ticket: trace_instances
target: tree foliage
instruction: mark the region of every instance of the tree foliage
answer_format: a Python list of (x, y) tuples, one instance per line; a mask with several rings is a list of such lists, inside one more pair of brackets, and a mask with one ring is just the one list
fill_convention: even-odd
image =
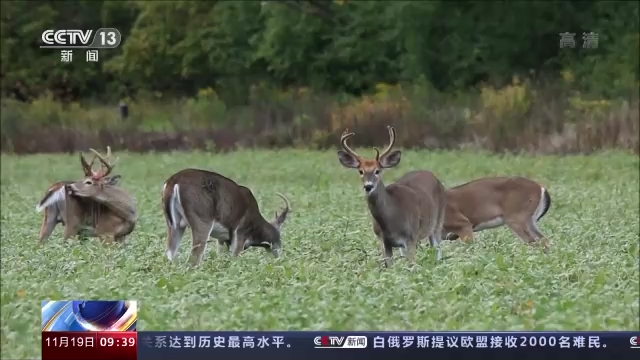
[[(247, 102), (252, 85), (265, 84), (273, 88), (306, 87), (319, 92), (361, 94), (371, 91), (378, 83), (411, 83), (420, 80), (442, 91), (457, 91), (485, 82), (498, 84), (510, 81), (513, 75), (555, 77), (561, 71), (573, 71), (584, 88), (613, 96), (638, 82), (638, 4), (634, 2), (551, 2), (383, 1), (268, 1), (175, 2), (171, 1), (96, 1), (23, 2), (3, 0), (1, 20), (2, 95), (28, 100), (50, 93), (57, 98), (68, 100), (90, 98), (108, 100), (147, 93), (169, 96), (191, 96), (200, 89), (211, 87), (227, 104), (236, 105)], [(118, 49), (101, 50), (99, 64), (89, 64), (79, 57), (72, 64), (61, 64), (58, 51), (38, 48), (41, 34), (46, 29), (95, 29), (111, 26), (120, 30), (124, 41)], [(576, 49), (559, 49), (559, 32), (576, 32)], [(581, 33), (593, 31), (599, 35), (598, 49), (582, 49)]]

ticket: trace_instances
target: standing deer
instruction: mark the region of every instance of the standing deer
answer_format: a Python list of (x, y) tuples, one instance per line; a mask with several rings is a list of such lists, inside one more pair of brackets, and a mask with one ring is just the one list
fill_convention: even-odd
[(381, 176), (382, 170), (397, 166), (401, 159), (401, 150), (391, 151), (395, 141), (395, 128), (388, 126), (390, 142), (382, 154), (375, 147), (376, 155), (375, 159), (365, 159), (360, 156), (347, 145), (347, 140), (355, 135), (345, 130), (341, 138), (342, 150), (338, 151), (338, 158), (343, 167), (358, 169), (366, 196), (366, 200), (373, 219), (373, 231), (380, 240), (385, 266), (390, 267), (393, 248), (400, 248), (401, 253), (411, 262), (415, 262), (415, 255), (418, 243), (427, 238), (437, 251), (437, 260), (441, 259), (440, 241), (445, 212), (446, 201), (445, 188), (431, 171), (412, 171), (405, 174), (394, 183), (384, 186)]
[(539, 240), (546, 250), (549, 246), (549, 241), (537, 227), (537, 223), (547, 212), (551, 205), (551, 198), (547, 190), (536, 182), (523, 177), (514, 176), (512, 177), (491, 177), (478, 179), (447, 190), (447, 209), (444, 226), (445, 239), (450, 240), (461, 239), (466, 242), (470, 242), (475, 238), (472, 233), (505, 225), (519, 238), (526, 243), (534, 243)]
[[(111, 151), (107, 146), (106, 159), (94, 149), (90, 149), (102, 164), (100, 171), (95, 172), (91, 170), (91, 175), (80, 181), (65, 185), (65, 225), (64, 238), (67, 239), (76, 235), (81, 231), (87, 232), (87, 236), (100, 238), (110, 241), (122, 242), (134, 230), (137, 220), (137, 211), (133, 197), (116, 185), (120, 175), (109, 176), (115, 165), (115, 161), (110, 163)], [(86, 171), (86, 161), (83, 161), (83, 167)]]
[[(42, 244), (47, 241), (56, 226), (60, 223), (65, 226), (65, 185), (69, 185), (75, 182), (66, 180), (53, 183), (48, 189), (43, 197), (36, 207), (36, 211), (40, 212), (44, 210), (43, 218), (41, 228), (39, 235), (39, 240)], [(97, 157), (95, 155), (89, 164), (80, 152), (79, 156), (82, 169), (86, 178), (98, 174), (91, 169)], [(116, 175), (111, 177), (110, 181), (111, 185), (117, 185), (121, 175)]]
[(290, 204), (284, 196), (277, 193), (285, 202), (285, 207), (280, 214), (275, 213), (275, 218), (270, 222), (264, 219), (260, 212), (256, 199), (249, 189), (217, 173), (198, 169), (184, 169), (168, 178), (163, 185), (162, 200), (167, 229), (166, 255), (170, 262), (175, 257), (179, 243), (188, 225), (192, 230), (192, 246), (190, 262), (196, 266), (202, 263), (208, 239), (212, 237), (218, 239), (218, 247), (221, 251), (225, 244), (229, 246), (232, 255), (236, 256), (243, 250), (253, 246), (262, 247), (275, 257), (279, 257), (282, 251), (281, 238), (281, 228), (290, 210)]

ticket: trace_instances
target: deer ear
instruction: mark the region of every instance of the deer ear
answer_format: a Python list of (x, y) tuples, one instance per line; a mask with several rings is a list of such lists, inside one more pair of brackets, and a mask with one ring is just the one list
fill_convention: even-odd
[(389, 168), (397, 166), (400, 162), (401, 158), (401, 151), (399, 150), (395, 150), (380, 158), (379, 160), (379, 164), (380, 164), (382, 168)]
[(107, 177), (104, 179), (104, 183), (105, 185), (116, 186), (119, 182), (121, 178), (121, 175), (112, 175), (114, 176)]
[(342, 165), (347, 168), (357, 168), (359, 165), (359, 160), (354, 156), (342, 150), (337, 151), (338, 158), (339, 160)]

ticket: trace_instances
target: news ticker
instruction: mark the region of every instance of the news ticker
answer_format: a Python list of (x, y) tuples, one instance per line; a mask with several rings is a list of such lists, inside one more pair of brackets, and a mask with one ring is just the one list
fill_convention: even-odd
[(422, 359), (426, 356), (446, 357), (471, 355), (476, 359), (494, 359), (498, 357), (526, 359), (538, 359), (551, 356), (576, 357), (583, 359), (600, 359), (604, 357), (614, 357), (618, 359), (636, 359), (640, 354), (640, 332), (395, 332), (198, 332), (42, 332), (42, 360), (67, 359), (78, 359), (167, 360), (187, 356), (191, 359), (209, 359), (213, 357), (240, 359), (253, 359), (257, 356), (285, 359), (325, 360), (329, 355), (333, 360), (352, 359), (357, 348), (359, 355), (370, 359), (388, 360), (388, 356), (399, 356)]

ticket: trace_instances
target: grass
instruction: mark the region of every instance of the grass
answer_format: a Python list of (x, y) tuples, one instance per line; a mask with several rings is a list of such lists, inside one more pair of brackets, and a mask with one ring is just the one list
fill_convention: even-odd
[[(107, 245), (95, 240), (62, 242), (60, 225), (46, 246), (36, 245), (41, 218), (33, 209), (49, 184), (57, 180), (78, 178), (80, 170), (76, 156), (44, 155), (24, 157), (2, 156), (2, 263), (1, 321), (3, 358), (34, 358), (39, 356), (41, 299), (134, 299), (139, 301), (139, 330), (298, 330), (321, 329), (348, 330), (633, 330), (639, 328), (639, 203), (639, 157), (609, 152), (587, 157), (522, 157), (467, 153), (406, 152), (398, 169), (388, 170), (383, 177), (388, 183), (410, 169), (431, 168), (448, 187), (482, 176), (516, 174), (532, 177), (548, 187), (553, 205), (539, 227), (553, 242), (548, 256), (536, 248), (526, 247), (505, 228), (479, 232), (476, 243), (445, 242), (443, 250), (446, 260), (436, 264), (434, 250), (424, 246), (418, 253), (418, 265), (412, 271), (401, 258), (388, 270), (381, 268), (378, 241), (373, 235), (357, 172), (340, 167), (334, 152), (284, 151), (244, 151), (223, 155), (196, 153), (141, 155), (121, 153), (116, 173), (124, 175), (121, 184), (136, 196), (140, 215), (138, 227), (123, 245)], [(275, 192), (283, 192), (290, 199), (293, 211), (283, 229), (284, 256), (276, 261), (260, 249), (252, 249), (233, 259), (228, 254), (218, 255), (210, 245), (202, 267), (194, 269), (187, 265), (190, 233), (185, 234), (178, 257), (171, 265), (164, 256), (165, 226), (160, 204), (161, 183), (171, 174), (187, 166), (218, 171), (251, 188), (268, 218), (282, 205)]]

